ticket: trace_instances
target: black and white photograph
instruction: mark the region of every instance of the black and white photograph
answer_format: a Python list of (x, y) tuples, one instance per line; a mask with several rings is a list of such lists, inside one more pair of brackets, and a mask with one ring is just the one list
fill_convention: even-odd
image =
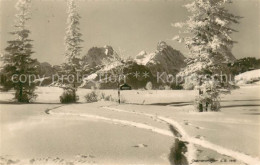
[(0, 0), (0, 165), (260, 165), (260, 0)]

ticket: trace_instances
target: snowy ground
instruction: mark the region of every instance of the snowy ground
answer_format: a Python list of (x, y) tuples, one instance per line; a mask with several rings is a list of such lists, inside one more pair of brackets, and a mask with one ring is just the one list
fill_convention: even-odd
[(259, 85), (260, 75), (260, 69), (258, 69), (256, 70), (248, 71), (243, 73), (236, 76), (235, 79), (236, 83), (241, 85), (245, 84), (249, 84), (255, 82), (256, 80)]
[[(59, 88), (43, 87), (36, 90), (39, 96), (34, 104), (27, 105), (10, 103), (11, 93), (0, 93), (1, 109), (0, 164), (99, 164), (170, 164), (169, 157), (174, 146), (176, 135), (181, 141), (185, 141), (188, 151), (184, 156), (193, 164), (247, 164), (256, 165), (260, 164), (260, 144), (259, 140), (260, 134), (260, 85), (249, 85), (233, 91), (231, 95), (224, 95), (221, 103), (223, 107), (221, 112), (212, 112), (198, 113), (193, 111), (192, 101), (197, 92), (180, 90), (176, 91), (123, 91), (122, 94), (127, 104), (119, 105), (115, 103), (102, 101), (95, 103), (84, 103), (84, 95), (91, 91), (83, 89), (79, 89), (80, 103), (67, 105), (59, 104), (59, 95), (63, 92)], [(118, 91), (109, 90), (99, 91), (116, 96)], [(174, 137), (168, 126), (173, 126), (177, 132)]]

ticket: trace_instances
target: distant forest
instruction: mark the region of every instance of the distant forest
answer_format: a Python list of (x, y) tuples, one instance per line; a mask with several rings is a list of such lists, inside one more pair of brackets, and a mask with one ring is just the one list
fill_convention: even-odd
[(238, 75), (238, 74), (246, 72), (251, 70), (260, 69), (260, 59), (256, 59), (255, 57), (245, 57), (247, 58), (242, 58), (237, 60), (233, 63), (228, 64), (229, 69), (230, 67), (230, 72), (234, 75)]

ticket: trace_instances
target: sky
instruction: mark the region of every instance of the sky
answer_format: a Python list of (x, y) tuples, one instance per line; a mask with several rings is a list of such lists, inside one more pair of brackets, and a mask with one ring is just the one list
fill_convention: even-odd
[[(143, 50), (148, 52), (152, 52), (156, 50), (157, 43), (160, 41), (165, 41), (175, 49), (179, 50), (187, 57), (188, 51), (184, 45), (171, 40), (174, 36), (178, 35), (179, 30), (171, 26), (171, 23), (182, 22), (188, 18), (189, 14), (183, 6), (192, 0), (111, 0), (78, 0), (78, 11), (81, 16), (80, 25), (83, 41), (82, 45), (83, 47), (82, 55), (85, 55), (90, 48), (95, 46), (102, 47), (105, 45), (110, 45), (124, 57), (135, 56)], [(28, 23), (28, 27), (31, 31), (30, 38), (34, 40), (33, 43), (35, 53), (31, 56), (38, 59), (41, 62), (48, 62), (52, 64), (59, 64), (64, 62), (64, 50), (65, 52), (64, 39), (67, 13), (66, 12), (66, 4), (65, 0), (32, 0), (32, 18)], [(233, 46), (233, 53), (236, 58), (249, 57), (255, 57), (260, 58), (260, 0), (233, 0), (233, 4), (226, 6), (232, 13), (243, 17), (239, 24), (233, 25), (239, 32), (232, 35), (233, 39), (239, 42)], [(8, 33), (14, 30), (13, 28), (16, 11), (14, 6), (17, 0), (0, 0), (0, 52), (4, 54), (4, 49), (7, 45), (6, 41), (10, 40), (14, 37)]]

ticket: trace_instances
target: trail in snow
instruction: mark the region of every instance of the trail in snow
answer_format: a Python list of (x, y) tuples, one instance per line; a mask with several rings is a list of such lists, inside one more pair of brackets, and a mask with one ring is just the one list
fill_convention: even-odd
[[(91, 118), (94, 119), (103, 120), (109, 122), (111, 122), (115, 124), (120, 124), (137, 127), (138, 128), (145, 129), (159, 134), (164, 135), (171, 137), (174, 137), (180, 139), (179, 137), (175, 137), (171, 131), (169, 130), (162, 129), (145, 124), (141, 123), (124, 120), (115, 119), (111, 118), (104, 117), (96, 115), (90, 115), (85, 113), (83, 114), (67, 113), (69, 112), (63, 113), (65, 112), (55, 112), (52, 110), (50, 110), (48, 114), (61, 115), (78, 116)], [(190, 151), (194, 151), (194, 152), (188, 152), (188, 155), (186, 156), (188, 160), (188, 162), (191, 162), (195, 156), (190, 154), (191, 153), (195, 154), (195, 151), (193, 145), (194, 144), (189, 143), (187, 146)], [(153, 115), (146, 114), (147, 116), (155, 118), (154, 117)], [(122, 112), (126, 112), (128, 111), (123, 111), (122, 109)], [(121, 110), (116, 110), (119, 111)]]
[(135, 122), (124, 120), (115, 119), (111, 118), (104, 117), (96, 115), (82, 114), (69, 113), (57, 112), (50, 111), (49, 114), (60, 115), (78, 116), (91, 118), (95, 119), (102, 120), (115, 123), (120, 124), (131, 126), (148, 130), (164, 135), (168, 136), (173, 137), (173, 135), (171, 131), (158, 128), (151, 126), (150, 126), (146, 124)]
[[(144, 113), (136, 112), (132, 111), (128, 111), (120, 109), (108, 107), (102, 107), (102, 108), (114, 111), (122, 112), (127, 113), (131, 113), (155, 118), (165, 122), (174, 126), (181, 135), (182, 135), (181, 140), (189, 142), (188, 146), (188, 155), (187, 157), (189, 162), (193, 162), (192, 161), (195, 155), (195, 150), (193, 145), (195, 144), (215, 151), (221, 154), (223, 154), (234, 158), (240, 161), (250, 165), (259, 165), (260, 163), (259, 159), (258, 158), (254, 158), (248, 155), (235, 151), (228, 149), (223, 147), (204, 140), (199, 139), (191, 137), (188, 135), (179, 123), (171, 119), (161, 116)], [(168, 136), (173, 137), (173, 135), (171, 131), (158, 128), (145, 124), (141, 123), (124, 120), (109, 118), (96, 115), (82, 114), (69, 113), (59, 112), (55, 112), (51, 110), (50, 109), (49, 114), (61, 115), (78, 116), (79, 116), (97, 119), (106, 121), (114, 123), (122, 124), (152, 131), (159, 134)]]
[[(144, 113), (133, 111), (128, 111), (115, 108), (109, 107), (101, 107), (108, 110), (110, 110), (119, 112), (130, 113), (145, 116), (152, 118), (159, 119), (159, 120), (164, 122), (168, 124), (170, 124), (177, 129), (178, 133), (180, 133), (182, 137), (180, 138), (182, 141), (186, 141), (189, 142), (187, 136), (188, 138), (188, 136), (182, 127), (176, 122), (172, 120), (170, 123), (168, 120), (164, 120), (168, 118), (161, 117), (163, 116), (154, 115), (146, 113)], [(195, 158), (195, 155), (196, 151), (193, 144), (192, 143), (188, 143), (187, 148), (188, 148), (188, 152), (186, 156), (188, 160), (188, 162), (192, 162)], [(175, 138), (177, 138), (176, 136)]]
[(191, 144), (195, 144), (215, 151), (221, 154), (229, 156), (234, 158), (240, 161), (250, 165), (259, 165), (260, 163), (259, 159), (257, 158), (252, 157), (243, 153), (237, 152), (212, 143), (208, 141), (195, 138), (189, 136), (180, 124), (172, 119), (167, 118), (162, 116), (155, 115), (144, 113), (137, 112), (133, 111), (128, 111), (120, 109), (109, 107), (101, 107), (108, 110), (110, 110), (120, 112), (131, 113), (145, 116), (150, 117), (154, 117), (174, 126), (182, 136), (181, 139), (185, 141), (189, 142), (188, 149), (188, 158), (189, 162), (191, 162), (195, 155), (195, 150), (193, 145)]

